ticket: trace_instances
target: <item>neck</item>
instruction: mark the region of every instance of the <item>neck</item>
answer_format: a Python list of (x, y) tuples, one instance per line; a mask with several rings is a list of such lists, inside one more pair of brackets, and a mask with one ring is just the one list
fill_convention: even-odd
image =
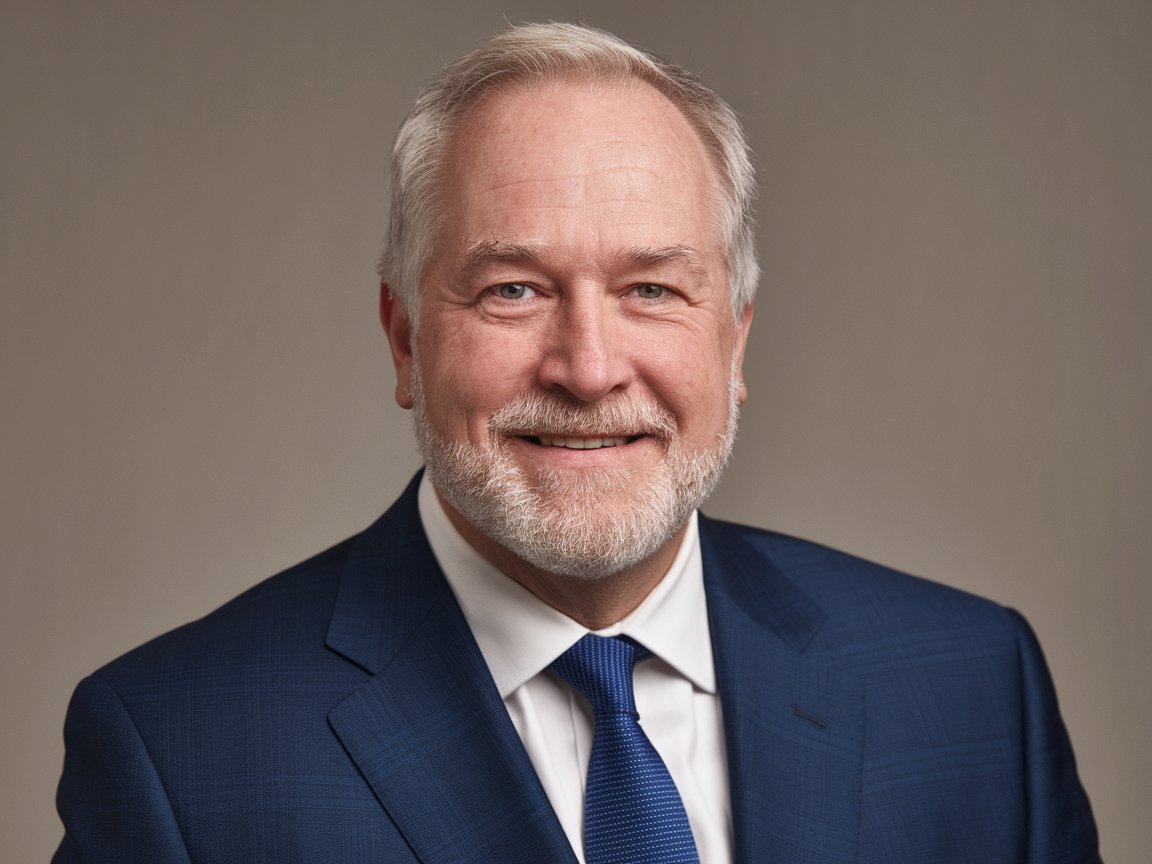
[(661, 581), (672, 565), (687, 529), (687, 524), (654, 553), (634, 566), (603, 578), (587, 578), (549, 572), (533, 565), (513, 553), (473, 526), (437, 491), (437, 497), (449, 520), (465, 540), (484, 558), (506, 576), (516, 581), (544, 602), (591, 630), (600, 630), (618, 622), (634, 611)]

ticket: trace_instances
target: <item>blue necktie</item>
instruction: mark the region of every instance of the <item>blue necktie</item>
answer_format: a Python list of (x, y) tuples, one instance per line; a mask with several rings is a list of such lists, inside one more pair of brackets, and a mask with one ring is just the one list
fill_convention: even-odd
[(554, 662), (551, 668), (583, 695), (593, 708), (595, 727), (585, 792), (584, 844), (586, 864), (700, 864), (687, 815), (671, 775), (639, 724), (633, 695), (632, 674), (634, 661), (649, 655), (646, 649), (624, 640), (587, 634)]

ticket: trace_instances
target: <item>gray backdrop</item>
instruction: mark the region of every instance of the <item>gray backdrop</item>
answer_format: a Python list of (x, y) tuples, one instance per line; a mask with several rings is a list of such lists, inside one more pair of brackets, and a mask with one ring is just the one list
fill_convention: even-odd
[(5, 861), (45, 861), (61, 833), (51, 802), (62, 755), (60, 730), (70, 689), (87, 672), (130, 646), (209, 610), (265, 576), (361, 528), (388, 504), (417, 464), (405, 414), (391, 405), (392, 367), (376, 321), (374, 261), (384, 225), (385, 153), (408, 100), (438, 66), (512, 20), (587, 19), (699, 71), (742, 112), (763, 167), (760, 236), (765, 271), (748, 363), (749, 400), (733, 467), (709, 512), (807, 536), (1022, 608), (1045, 644), (1110, 862), (1146, 861), (1152, 754), (1148, 741), (1152, 528), (1148, 325), (1152, 322), (1152, 7), (1146, 2), (962, 0), (678, 2), (369, 2), (105, 0), (99, 3), (4, 0), (0, 30), (0, 362), (2, 539), (0, 832)]

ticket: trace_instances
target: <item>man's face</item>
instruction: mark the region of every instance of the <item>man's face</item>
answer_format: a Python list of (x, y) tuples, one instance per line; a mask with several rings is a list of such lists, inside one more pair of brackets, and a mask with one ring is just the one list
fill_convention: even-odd
[(444, 225), (421, 288), (420, 331), (412, 336), (397, 312), (388, 328), (398, 372), (397, 401), (416, 410), (418, 435), (433, 483), (456, 515), (515, 555), (547, 571), (592, 577), (606, 576), (639, 562), (676, 539), (690, 511), (710, 492), (728, 454), (743, 390), (738, 377), (750, 315), (734, 322), (716, 216), (717, 178), (693, 129), (666, 98), (644, 85), (561, 84), (501, 91), (470, 112), (458, 132), (445, 183)]

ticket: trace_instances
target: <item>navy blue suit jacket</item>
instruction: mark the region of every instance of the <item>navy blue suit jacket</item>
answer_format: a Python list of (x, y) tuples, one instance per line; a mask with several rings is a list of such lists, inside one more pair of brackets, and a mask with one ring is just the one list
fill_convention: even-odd
[[(545, 864), (576, 861), (453, 596), (437, 566), (418, 520), (414, 483), (394, 507), (365, 532), (253, 588), (203, 619), (159, 638), (104, 667), (79, 685), (66, 720), (67, 755), (57, 801), (67, 831), (54, 862), (253, 864), (257, 862), (387, 862), (391, 864)], [(1022, 617), (997, 605), (796, 539), (702, 518), (704, 572), (728, 750), (736, 859), (771, 864), (948, 864), (1082, 864), (1097, 861), (1095, 829), (1039, 648)]]

